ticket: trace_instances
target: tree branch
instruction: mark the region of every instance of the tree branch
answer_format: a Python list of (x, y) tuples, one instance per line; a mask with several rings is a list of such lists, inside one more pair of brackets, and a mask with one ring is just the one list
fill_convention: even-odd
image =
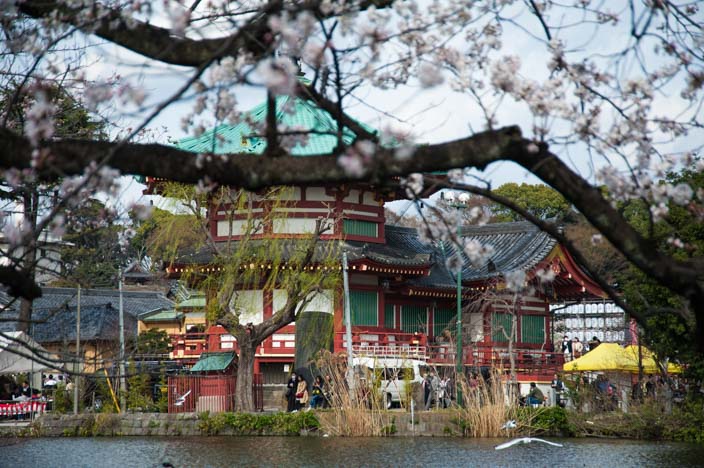
[[(99, 16), (94, 23), (88, 24), (84, 22), (82, 12), (86, 7), (70, 7), (63, 2), (47, 0), (16, 1), (16, 6), (21, 13), (37, 19), (58, 17), (60, 21), (76, 26), (88, 34), (92, 34), (146, 57), (168, 64), (195, 67), (207, 61), (227, 57), (237, 57), (247, 52), (256, 57), (260, 57), (267, 53), (273, 39), (268, 23), (270, 16), (280, 13), (286, 8), (286, 2), (274, 0), (263, 6), (257, 16), (229, 36), (209, 39), (195, 39), (175, 36), (170, 29), (159, 27), (144, 21), (132, 20), (129, 26), (126, 22), (122, 10), (105, 8), (102, 12), (96, 12)], [(308, 11), (321, 18), (331, 16), (320, 10), (321, 0), (308, 0), (295, 5), (292, 13)], [(366, 0), (355, 7), (355, 11), (362, 11), (372, 6), (376, 8), (384, 8), (393, 4), (393, 0)]]
[[(497, 130), (479, 133), (463, 139), (437, 145), (419, 146), (413, 158), (397, 159), (392, 149), (379, 149), (366, 174), (358, 176), (349, 175), (338, 165), (336, 156), (322, 155), (303, 158), (286, 156), (273, 159), (247, 153), (211, 156), (204, 164), (194, 153), (166, 145), (80, 140), (66, 140), (47, 142), (45, 146), (52, 154), (38, 170), (39, 178), (46, 180), (52, 180), (62, 176), (83, 174), (84, 168), (92, 162), (99, 162), (111, 151), (116, 152), (108, 164), (126, 174), (138, 174), (178, 182), (196, 184), (207, 176), (210, 181), (243, 188), (253, 191), (269, 186), (362, 181), (381, 183), (395, 176), (402, 176), (415, 172), (439, 171), (468, 166), (480, 168), (499, 160), (507, 150), (522, 141), (520, 129), (516, 127), (508, 127)], [(33, 148), (27, 139), (0, 127), (0, 168), (30, 168)]]

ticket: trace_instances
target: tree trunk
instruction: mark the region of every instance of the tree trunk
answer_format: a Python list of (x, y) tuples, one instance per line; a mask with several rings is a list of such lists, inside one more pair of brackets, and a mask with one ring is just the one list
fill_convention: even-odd
[(247, 332), (235, 334), (239, 348), (239, 355), (235, 396), (235, 407), (236, 411), (245, 412), (251, 412), (255, 411), (253, 395), (253, 381), (255, 354), (257, 346), (252, 340), (249, 334)]
[[(36, 233), (39, 195), (36, 188), (32, 189), (28, 188), (22, 195), (23, 209), (23, 225), (31, 228), (32, 238), (25, 246), (20, 263), (23, 274), (34, 283), (36, 278), (37, 244), (39, 233)], [(16, 331), (22, 331), (29, 334), (31, 332), (30, 327), (32, 316), (33, 301), (25, 298), (21, 298)]]

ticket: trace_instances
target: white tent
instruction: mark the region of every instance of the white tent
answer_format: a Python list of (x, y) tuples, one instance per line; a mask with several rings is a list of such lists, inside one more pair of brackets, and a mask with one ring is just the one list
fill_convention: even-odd
[(51, 367), (43, 363), (52, 358), (51, 354), (24, 332), (15, 331), (0, 333), (0, 375), (34, 372), (45, 370)]

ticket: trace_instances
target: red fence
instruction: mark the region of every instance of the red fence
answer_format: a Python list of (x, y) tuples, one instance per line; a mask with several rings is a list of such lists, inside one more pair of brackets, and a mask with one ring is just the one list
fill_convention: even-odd
[[(208, 376), (192, 375), (181, 375), (168, 377), (168, 413), (201, 412), (205, 411), (214, 412), (226, 412), (235, 410), (235, 398), (236, 376), (230, 375), (225, 376), (221, 375)], [(252, 391), (256, 410), (263, 411), (263, 378), (261, 374), (255, 374)]]

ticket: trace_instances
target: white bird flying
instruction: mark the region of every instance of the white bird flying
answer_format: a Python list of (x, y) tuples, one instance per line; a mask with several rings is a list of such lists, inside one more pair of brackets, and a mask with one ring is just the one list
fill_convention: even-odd
[(501, 429), (513, 429), (517, 427), (516, 421), (514, 420), (510, 420), (506, 422), (501, 426)]
[(179, 397), (175, 400), (174, 406), (182, 406), (185, 402), (186, 398), (191, 392), (191, 390), (188, 390), (187, 392)]
[(554, 446), (561, 447), (564, 445), (537, 438), (524, 437), (522, 438), (517, 438), (505, 443), (503, 443), (495, 447), (495, 450), (500, 450), (519, 444), (527, 444), (531, 442), (540, 442)]

